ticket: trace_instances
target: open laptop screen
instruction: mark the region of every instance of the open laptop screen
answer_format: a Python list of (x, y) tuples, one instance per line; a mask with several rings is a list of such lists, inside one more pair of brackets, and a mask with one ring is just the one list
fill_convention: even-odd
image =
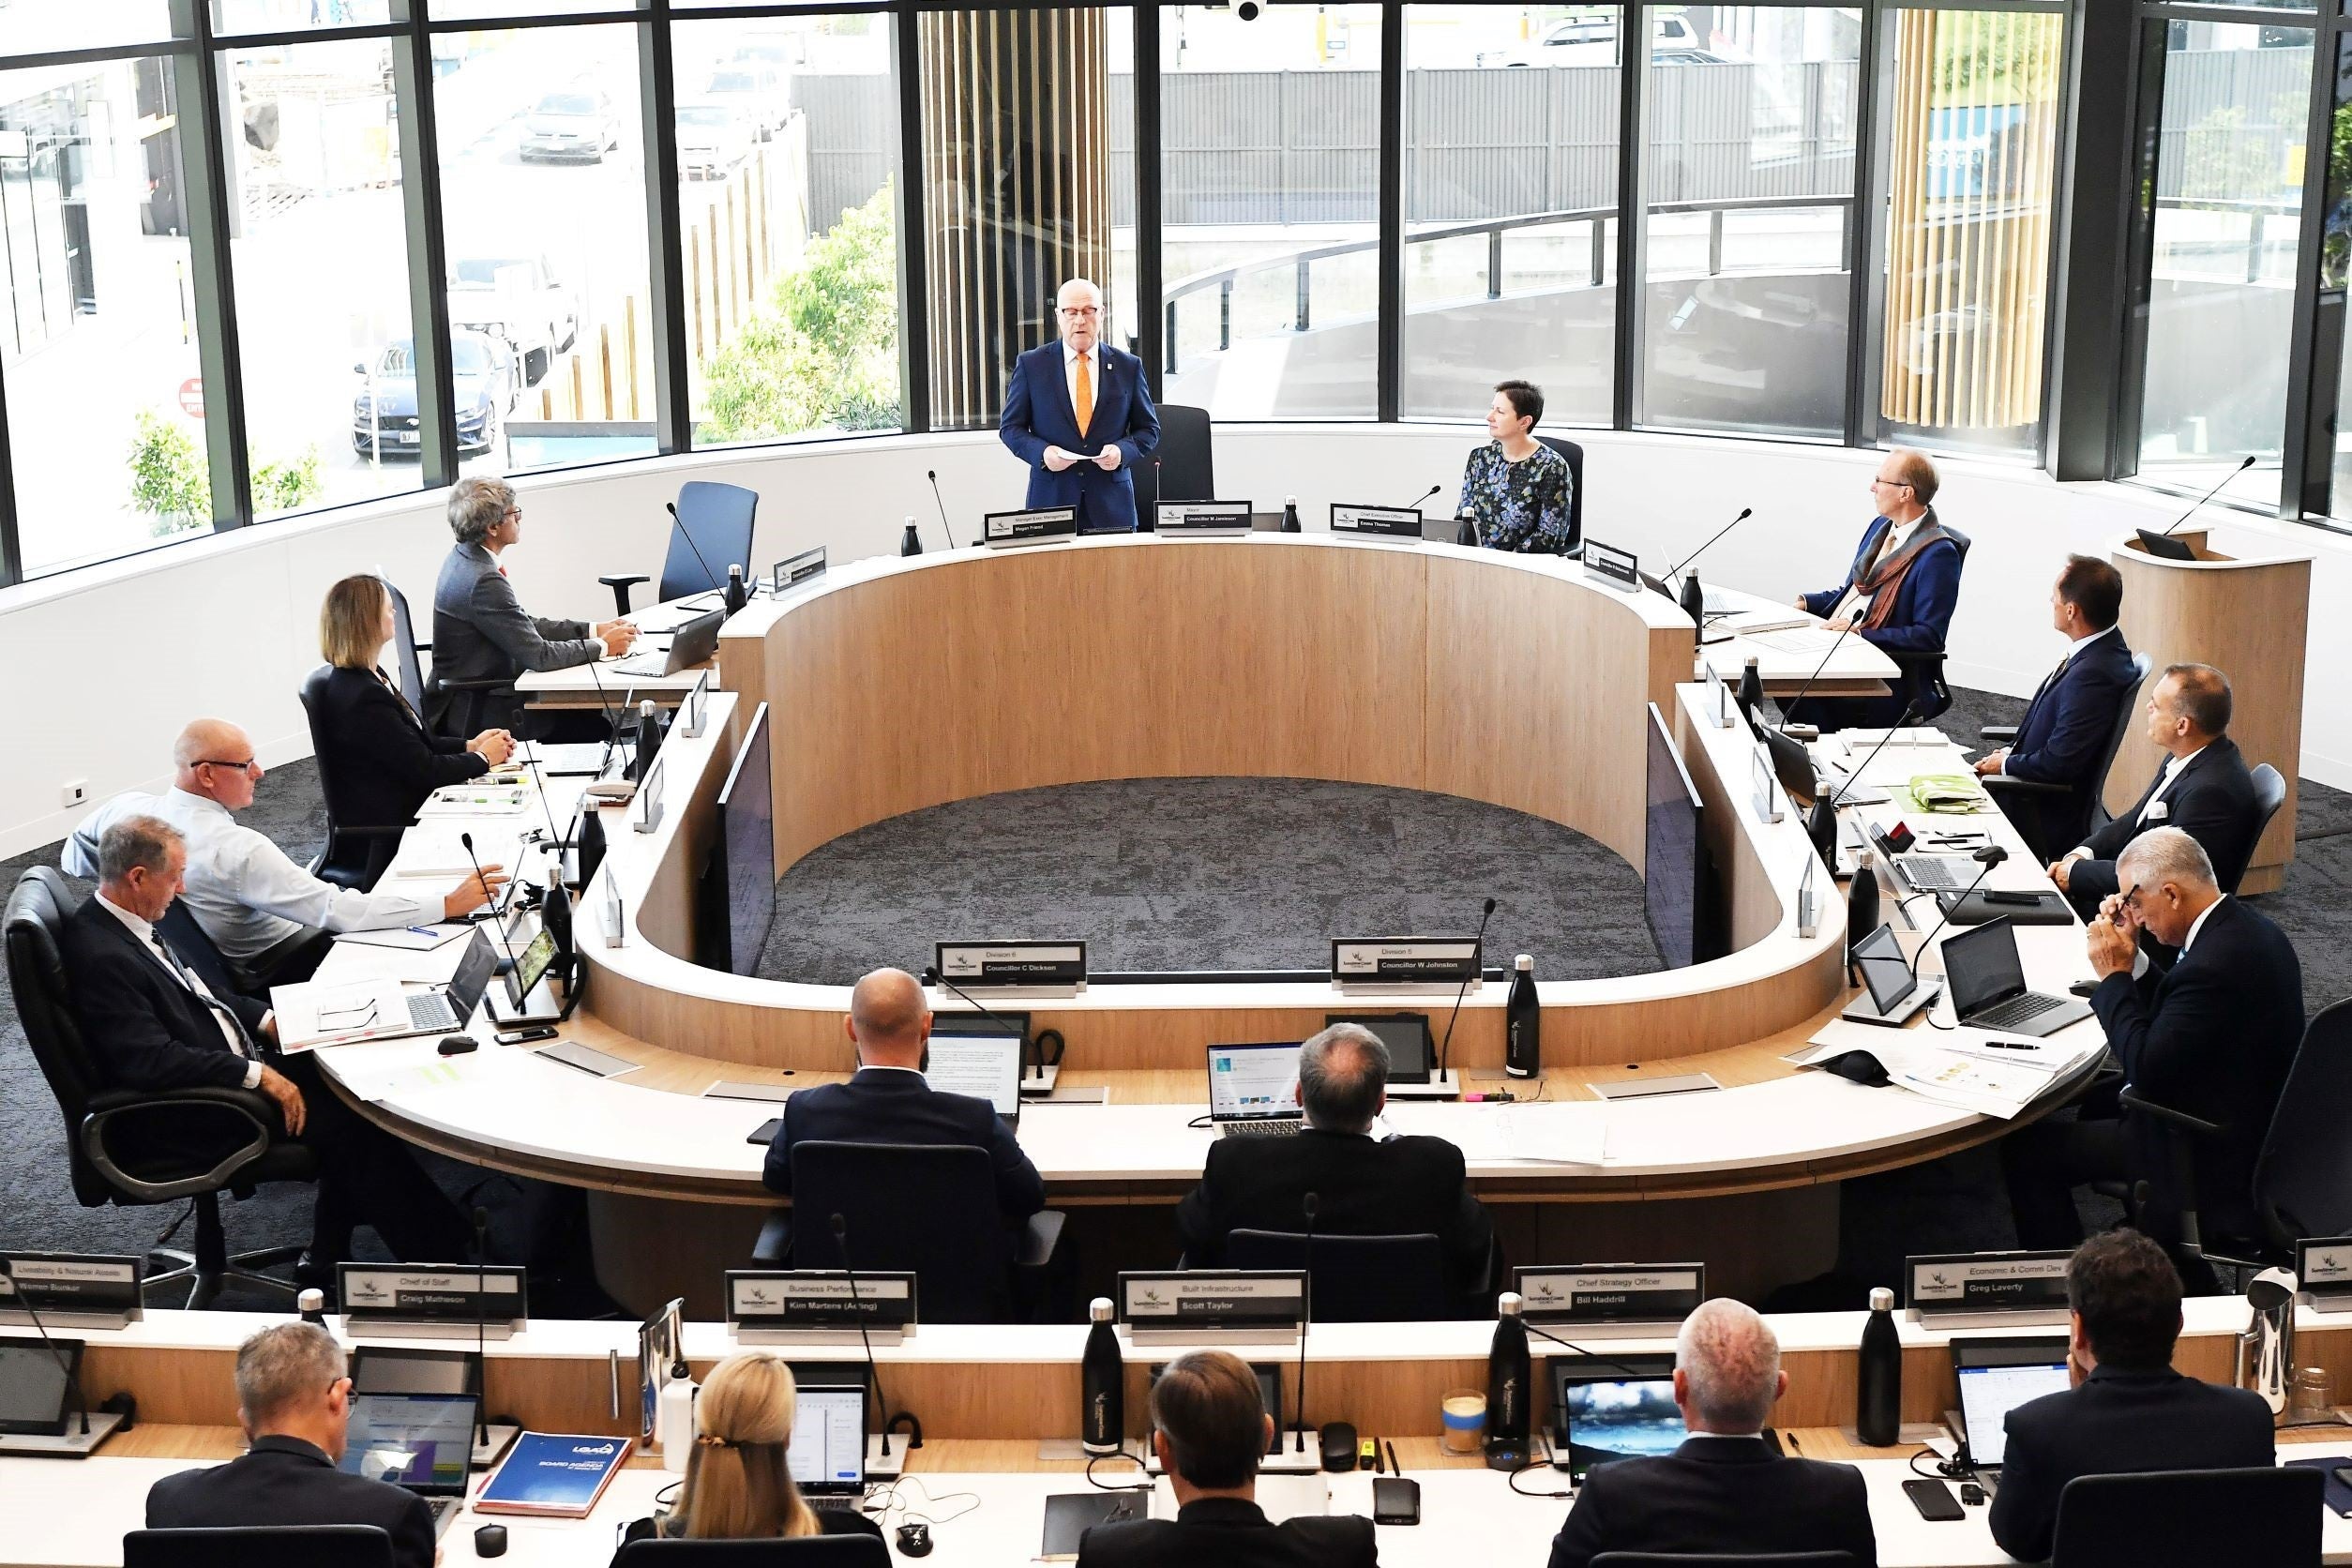
[(1941, 945), (1943, 966), (1956, 1015), (1963, 1017), (2026, 990), (2021, 962), (2012, 924), (2005, 918), (1989, 921), (1971, 929), (1947, 935)]
[(1560, 1422), (1571, 1443), (1571, 1475), (1579, 1479), (1593, 1468), (1626, 1458), (1658, 1456), (1673, 1454), (1688, 1435), (1681, 1411), (1674, 1401), (1671, 1373), (1661, 1379), (1568, 1380), (1560, 1384)]
[(797, 1391), (793, 1425), (787, 1452), (788, 1469), (797, 1485), (817, 1495), (861, 1491), (865, 1478), (867, 1391), (861, 1387), (801, 1387)]
[(2021, 1404), (2069, 1388), (2065, 1340), (2054, 1337), (2036, 1343), (2005, 1342), (2004, 1349), (1981, 1354), (1968, 1354), (1966, 1341), (1954, 1341), (1955, 1373), (1969, 1459), (1979, 1468), (1995, 1469), (2004, 1463), (2007, 1414)]
[(345, 1472), (394, 1484), (427, 1496), (462, 1496), (467, 1486), (475, 1433), (476, 1397), (464, 1395), (354, 1393), (351, 1398), (347, 1445), (339, 1468)]
[(1018, 1116), (1022, 1044), (1018, 1035), (1004, 1033), (946, 1033), (935, 1030), (927, 1042), (928, 1059), (924, 1076), (932, 1090), (988, 1099), (1001, 1116)]
[(1916, 983), (1902, 950), (1889, 925), (1881, 925), (1856, 945), (1853, 953), (1875, 1006), (1880, 1014), (1890, 1014), (1909, 995)]
[(1298, 1045), (1293, 1042), (1211, 1046), (1208, 1049), (1211, 1119), (1222, 1121), (1296, 1117), (1302, 1114), (1297, 1099)]

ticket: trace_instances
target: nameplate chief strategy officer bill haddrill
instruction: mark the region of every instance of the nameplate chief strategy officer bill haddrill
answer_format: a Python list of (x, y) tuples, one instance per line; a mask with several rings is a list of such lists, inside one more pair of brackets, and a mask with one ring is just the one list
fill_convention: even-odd
[(1016, 362), (1000, 420), (1000, 438), (1032, 469), (1025, 505), (1030, 509), (1074, 506), (1080, 532), (1133, 532), (1138, 517), (1131, 469), (1156, 449), (1160, 430), (1139, 358), (1101, 343), (1102, 294), (1094, 283), (1079, 278), (1062, 284), (1057, 296), (1058, 342), (1023, 353)]

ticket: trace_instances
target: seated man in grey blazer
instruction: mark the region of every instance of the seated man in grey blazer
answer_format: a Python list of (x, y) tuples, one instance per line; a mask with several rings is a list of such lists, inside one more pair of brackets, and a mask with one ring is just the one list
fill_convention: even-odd
[[(500, 560), (504, 551), (520, 538), (523, 511), (511, 486), (497, 478), (468, 476), (452, 487), (447, 505), (448, 520), (457, 541), (441, 570), (434, 596), (432, 674), (425, 697), (424, 718), (436, 731), (454, 734), (493, 728), (522, 731), (520, 701), (510, 690), (471, 691), (446, 683), (511, 682), (524, 672), (566, 669), (625, 654), (639, 634), (634, 624), (621, 619), (596, 625), (533, 617), (522, 609)], [(601, 739), (605, 731), (600, 719), (564, 738)], [(556, 731), (542, 723), (535, 732), (550, 739)]]

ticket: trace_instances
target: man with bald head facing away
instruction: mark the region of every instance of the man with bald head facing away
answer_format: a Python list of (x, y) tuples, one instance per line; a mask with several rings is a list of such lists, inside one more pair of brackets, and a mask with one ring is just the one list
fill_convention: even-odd
[(1300, 1047), (1297, 1094), (1305, 1121), (1296, 1137), (1222, 1138), (1210, 1145), (1201, 1182), (1179, 1205), (1176, 1223), (1186, 1260), (1193, 1267), (1222, 1267), (1227, 1238), (1240, 1228), (1298, 1233), (1307, 1229), (1304, 1205), (1309, 1192), (1319, 1199), (1314, 1230), (1322, 1235), (1438, 1235), (1448, 1261), (1448, 1287), (1456, 1293), (1482, 1292), (1487, 1288), (1493, 1231), (1488, 1214), (1467, 1187), (1464, 1159), (1459, 1148), (1439, 1138), (1417, 1136), (1377, 1139), (1372, 1133), (1384, 1104), (1391, 1060), (1384, 1043), (1361, 1025), (1341, 1023), (1323, 1030)]
[(1000, 439), (1031, 468), (1026, 508), (1076, 507), (1080, 532), (1134, 532), (1138, 514), (1131, 470), (1158, 447), (1160, 430), (1139, 359), (1102, 342), (1103, 303), (1100, 288), (1086, 279), (1072, 279), (1062, 285), (1056, 300), (1060, 341), (1023, 353), (1016, 362), (1000, 418)]
[(1761, 1436), (1787, 1381), (1775, 1335), (1752, 1308), (1726, 1297), (1706, 1301), (1686, 1319), (1677, 1336), (1673, 1390), (1689, 1435), (1672, 1455), (1629, 1458), (1597, 1466), (1587, 1476), (1551, 1549), (1548, 1568), (1583, 1568), (1601, 1553), (1754, 1554), (1844, 1551), (1862, 1568), (1876, 1568), (1876, 1544), (1862, 1473), (1849, 1466), (1780, 1455)]
[(902, 970), (884, 968), (865, 974), (854, 988), (845, 1027), (857, 1067), (850, 1080), (796, 1091), (784, 1103), (781, 1124), (765, 1159), (762, 1181), (771, 1191), (792, 1196), (791, 1150), (801, 1141), (828, 1141), (979, 1147), (988, 1153), (993, 1169), (997, 1204), (1010, 1232), (1045, 1207), (1043, 1182), (1010, 1129), (988, 1101), (975, 1096), (934, 1091), (922, 1074), (933, 1019), (919, 983)]

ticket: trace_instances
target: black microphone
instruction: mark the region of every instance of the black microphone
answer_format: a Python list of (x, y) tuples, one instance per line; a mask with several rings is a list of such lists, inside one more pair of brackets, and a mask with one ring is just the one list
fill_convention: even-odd
[(877, 1412), (882, 1418), (880, 1456), (890, 1457), (891, 1421), (879, 1379), (879, 1368), (873, 1353), (846, 1240), (846, 1220), (843, 1213), (836, 1212), (830, 1215), (830, 1226), (841, 1257), (850, 1289), (853, 1315), (856, 1319), (867, 1363), (867, 1373), (874, 1390)]
[(1854, 607), (1820, 662), (1801, 686), (1796, 695), (1782, 708), (1783, 721), (1777, 728), (1785, 734), (1789, 719), (1789, 716), (1825, 669), (1847, 636), (1859, 626), (1867, 614), (1867, 606), (1859, 604)]
[[(488, 923), (498, 932), (499, 944), (505, 952), (508, 971), (512, 972), (520, 969), (505, 929), (505, 921), (492, 904)], [(481, 863), (475, 853), (471, 832), (460, 832), (460, 841), (475, 868), (476, 877), (487, 886), (487, 882)], [(460, 1028), (463, 1027), (469, 1020), (460, 1019)]]
[(486, 1286), (488, 1212), (478, 1204), (472, 1211), (475, 1257), (476, 1289), (477, 1346), (475, 1370), (478, 1395), (476, 1441), (478, 1446), (488, 1448), (486, 1332), (487, 1309)]
[(1319, 1195), (1311, 1191), (1303, 1196), (1303, 1208), (1306, 1223), (1304, 1237), (1306, 1276), (1301, 1325), (1301, 1338), (1296, 1394), (1296, 1430), (1295, 1452), (1304, 1454), (1304, 1401), (1308, 1328), (1311, 1320), (1312, 1264), (1312, 1246), (1316, 1223), (1319, 1207)]
[(2255, 456), (2250, 453), (2243, 460), (2241, 463), (2202, 497), (2162, 533), (2161, 537), (2168, 537), (2184, 522), (2211, 500), (2224, 487), (2255, 462)]
[[(1032, 1063), (1027, 1059), (1030, 1044), (1026, 1030), (1015, 1024), (1013, 1020), (986, 1006), (946, 978), (942, 971), (935, 966), (927, 966), (923, 972), (924, 984), (936, 984), (971, 1006), (981, 1016), (1020, 1038), (1023, 1059), (1021, 1076), (1028, 1077)], [(1037, 1077), (1042, 1079), (1044, 1063), (1041, 1052), (1035, 1064)]]
[(1436, 494), (1441, 490), (1441, 484), (1433, 484), (1429, 489), (1419, 496), (1404, 509), (1417, 509), (1424, 501)]
[(41, 1340), (56, 1361), (73, 1395), (80, 1416), (82, 1437), (91, 1436), (91, 1428), (87, 1402), (71, 1359), (52, 1338), (38, 1313), (23, 1282), (16, 1279), (11, 1259), (0, 1258), (0, 1276), (9, 1279), (15, 1302), (23, 1307)]
[[(1438, 1053), (1438, 1074), (1441, 1080), (1445, 1073), (1449, 1057), (1451, 1037), (1470, 977), (1466, 976), (1460, 987)], [(1485, 898), (1476, 937), (1473, 957), (1473, 973), (1483, 976), (1483, 941), (1487, 923), (1498, 906), (1498, 900), (1490, 897)]]
[(1550, 1341), (1603, 1365), (1639, 1380), (1651, 1380), (1657, 1377), (1656, 1369), (1642, 1370), (1596, 1353), (1526, 1319), (1523, 1312), (1521, 1321), (1528, 1332)]
[(1891, 726), (1871, 751), (1829, 797), (1832, 810), (1841, 806), (1845, 793), (1860, 783), (1867, 768), (1898, 731), (1916, 723), (1919, 716), (1917, 700), (1907, 703), (1894, 725)]
[(1980, 864), (1981, 869), (1922, 941), (1912, 956), (1909, 966), (1913, 979), (1917, 980), (1919, 964), (1932, 944), (1934, 939), (1950, 921), (1956, 910), (1994, 868), (2007, 859), (2007, 850), (1998, 844), (1989, 844), (1973, 852), (1971, 858)]
[(956, 548), (952, 533), (944, 509), (939, 488), (935, 470), (927, 470), (927, 475), (934, 492), (935, 505), (938, 511), (943, 537), (950, 551)]
[[(712, 584), (710, 591), (723, 591), (726, 584), (726, 576), (713, 571), (706, 560), (702, 557), (689, 529), (679, 519), (674, 502), (666, 502), (665, 506), (673, 520), (676, 535), (683, 538)], [(748, 578), (748, 562), (743, 564), (744, 575)]]
[(540, 795), (549, 830), (559, 854), (559, 867), (558, 876), (560, 881), (560, 852), (563, 847), (563, 834), (556, 826), (552, 814), (551, 800), (547, 792), (544, 775), (540, 770), (532, 742), (515, 742), (515, 749), (521, 753), (524, 765)]
[(1681, 572), (1714, 543), (1753, 514), (1753, 507), (1743, 509), (1732, 520), (1690, 554), (1669, 568), (1664, 577), (1670, 578)]

